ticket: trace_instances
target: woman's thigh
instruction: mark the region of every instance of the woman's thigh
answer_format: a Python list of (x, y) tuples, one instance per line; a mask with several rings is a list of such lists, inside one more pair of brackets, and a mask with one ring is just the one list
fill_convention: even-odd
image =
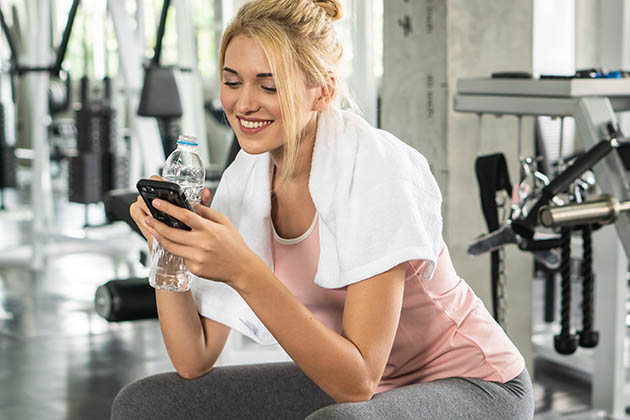
[(112, 408), (112, 420), (124, 420), (165, 419), (174, 420), (267, 419), (281, 420), (286, 419), (303, 419), (320, 408), (335, 402), (322, 391), (293, 363), (270, 363), (263, 364), (217, 367), (202, 377), (190, 380), (182, 378), (175, 373), (165, 373), (141, 379), (123, 388), (115, 398)]
[(369, 401), (357, 403), (344, 403), (327, 406), (318, 410), (309, 416), (306, 420), (381, 420), (386, 419), (407, 420), (465, 420), (532, 420), (534, 412), (534, 402), (532, 386), (528, 373), (524, 371), (518, 378), (505, 384), (500, 384), (471, 378), (450, 378), (427, 383), (410, 385), (377, 394)]

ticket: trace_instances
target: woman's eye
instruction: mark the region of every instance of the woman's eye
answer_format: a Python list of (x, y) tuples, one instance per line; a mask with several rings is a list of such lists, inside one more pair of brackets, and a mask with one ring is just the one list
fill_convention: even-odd
[(265, 86), (261, 86), (262, 89), (267, 92), (272, 93), (276, 93), (277, 91), (278, 90), (274, 87)]
[(229, 87), (235, 87), (239, 85), (241, 83), (237, 82), (233, 82), (225, 81), (224, 84), (225, 85)]

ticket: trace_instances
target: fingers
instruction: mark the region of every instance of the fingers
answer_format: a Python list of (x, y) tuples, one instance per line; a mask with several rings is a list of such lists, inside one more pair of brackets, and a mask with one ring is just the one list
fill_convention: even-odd
[[(158, 233), (157, 239), (164, 249), (165, 249), (170, 253), (181, 257), (187, 259), (196, 252), (195, 248), (189, 246), (184, 244), (179, 243), (159, 234)], [(155, 221), (162, 225), (167, 229), (176, 230), (180, 229), (170, 228), (162, 223)]]
[(199, 230), (202, 226), (203, 220), (194, 212), (189, 210), (172, 204), (164, 200), (154, 199), (152, 202), (153, 206), (165, 213), (177, 219), (193, 229), (197, 228)]
[(161, 243), (163, 238), (167, 239), (170, 241), (175, 242), (180, 244), (184, 244), (195, 240), (190, 237), (190, 232), (182, 229), (176, 228), (171, 227), (160, 221), (151, 217), (147, 217), (144, 222), (154, 231), (156, 236)]
[(145, 219), (149, 216), (149, 212), (143, 199), (139, 196), (135, 202), (131, 204), (129, 211), (132, 218), (140, 230), (147, 241), (152, 242), (153, 238), (155, 234), (154, 230), (146, 224)]
[(152, 180), (161, 181), (165, 180), (163, 178), (157, 175), (153, 175), (149, 178)]
[(210, 203), (211, 199), (211, 194), (209, 190), (210, 189), (204, 188), (202, 192), (201, 201), (201, 203), (205, 206), (206, 206)]
[(137, 198), (136, 202), (133, 204), (137, 204), (140, 209), (146, 214), (150, 214), (150, 212), (148, 208), (144, 199), (139, 195)]

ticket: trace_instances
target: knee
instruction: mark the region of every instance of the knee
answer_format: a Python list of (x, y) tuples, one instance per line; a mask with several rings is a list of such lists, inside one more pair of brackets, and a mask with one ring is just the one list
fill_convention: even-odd
[(305, 420), (364, 420), (368, 417), (364, 411), (364, 407), (365, 403), (340, 403), (334, 404), (319, 409), (308, 416)]
[(135, 383), (130, 384), (121, 389), (116, 396), (113, 401), (111, 409), (111, 420), (121, 420), (130, 417), (128, 412), (131, 407), (133, 407), (135, 398), (133, 395), (135, 392)]
[(155, 415), (162, 410), (155, 405), (158, 404), (160, 399), (152, 398), (152, 396), (160, 395), (159, 386), (161, 374), (156, 376), (141, 379), (127, 385), (120, 390), (114, 399), (111, 410), (111, 420), (126, 420), (131, 419), (138, 420), (159, 418), (159, 415)]

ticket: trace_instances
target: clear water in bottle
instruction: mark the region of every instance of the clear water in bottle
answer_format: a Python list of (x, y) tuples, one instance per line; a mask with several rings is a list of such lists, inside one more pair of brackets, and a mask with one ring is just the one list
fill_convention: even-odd
[[(205, 178), (205, 169), (202, 161), (198, 153), (198, 143), (195, 137), (180, 135), (177, 144), (177, 149), (168, 156), (162, 175), (167, 181), (176, 183), (181, 187), (192, 206), (200, 202)], [(184, 292), (190, 289), (191, 275), (186, 266), (184, 258), (170, 254), (154, 239), (151, 258), (151, 268), (148, 281), (153, 288), (166, 290)]]

